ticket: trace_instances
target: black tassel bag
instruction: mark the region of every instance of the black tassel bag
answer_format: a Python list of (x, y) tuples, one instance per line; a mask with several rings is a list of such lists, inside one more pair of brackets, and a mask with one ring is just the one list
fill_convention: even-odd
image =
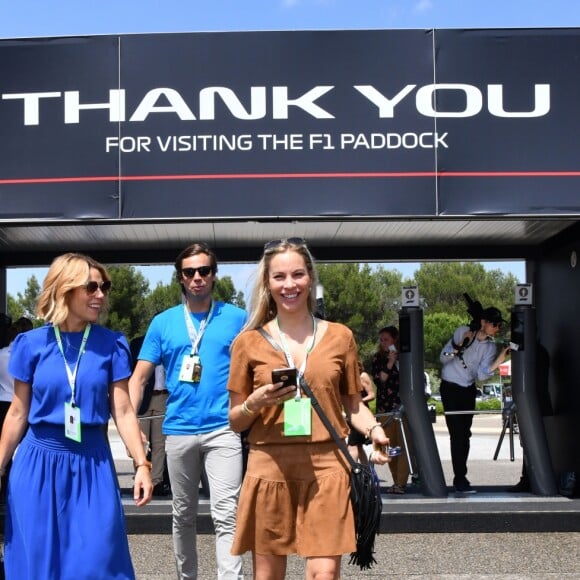
[(361, 570), (370, 569), (376, 562), (374, 555), (374, 544), (379, 528), (382, 511), (382, 502), (378, 477), (372, 464), (365, 465), (355, 462), (349, 452), (345, 443), (339, 436), (322, 409), (306, 381), (301, 377), (299, 382), (301, 387), (311, 400), (311, 404), (344, 455), (351, 468), (350, 477), (350, 493), (355, 522), (356, 551), (351, 553), (349, 564), (358, 565)]

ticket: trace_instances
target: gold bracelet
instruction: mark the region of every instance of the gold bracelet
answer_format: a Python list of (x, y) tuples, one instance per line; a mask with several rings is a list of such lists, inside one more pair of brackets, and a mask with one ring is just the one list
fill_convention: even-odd
[(366, 429), (366, 437), (367, 439), (371, 439), (372, 431), (377, 427), (382, 427), (382, 424), (378, 422), (377, 422)]
[(141, 467), (145, 467), (149, 469), (150, 471), (152, 468), (152, 463), (146, 459), (141, 462), (137, 463), (138, 462), (134, 462), (134, 468), (137, 469)]
[(252, 411), (247, 405), (247, 403), (248, 402), (244, 401), (241, 406), (241, 412), (246, 416), (250, 417), (256, 414), (256, 411)]

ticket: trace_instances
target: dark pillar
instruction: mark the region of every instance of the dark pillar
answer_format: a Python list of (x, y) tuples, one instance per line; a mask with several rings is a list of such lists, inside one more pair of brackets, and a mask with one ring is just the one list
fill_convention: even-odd
[(542, 496), (550, 496), (557, 495), (557, 490), (555, 478), (552, 467), (546, 435), (537, 396), (536, 374), (536, 346), (537, 342), (536, 323), (536, 312), (534, 307), (526, 305), (517, 305), (512, 309), (511, 326), (511, 341), (519, 348), (512, 351), (512, 392), (515, 404), (522, 444), (526, 461), (526, 467), (531, 489), (534, 494)]
[(431, 421), (429, 415), (425, 399), (424, 378), (424, 369), (423, 310), (418, 307), (403, 307), (399, 313), (399, 329), (400, 351), (399, 357), (400, 371), (400, 395), (410, 427), (413, 446), (418, 464), (422, 491), (424, 495), (431, 497), (447, 497), (447, 491), (445, 480)]

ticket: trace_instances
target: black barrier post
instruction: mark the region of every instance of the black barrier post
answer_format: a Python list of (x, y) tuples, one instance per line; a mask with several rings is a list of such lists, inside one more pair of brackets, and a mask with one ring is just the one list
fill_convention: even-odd
[(534, 494), (542, 496), (550, 496), (557, 495), (557, 490), (555, 478), (552, 468), (549, 450), (543, 422), (537, 398), (536, 371), (536, 345), (537, 341), (536, 330), (536, 312), (534, 307), (527, 305), (515, 305), (511, 312), (511, 341), (517, 350), (512, 349), (512, 392), (516, 410), (528, 477), (530, 482), (531, 490)]
[(403, 307), (399, 312), (399, 330), (400, 352), (399, 356), (400, 374), (400, 395), (410, 427), (412, 444), (418, 465), (422, 491), (424, 495), (431, 497), (447, 497), (447, 490), (441, 462), (434, 434), (425, 399), (423, 320), (423, 310), (419, 307)]

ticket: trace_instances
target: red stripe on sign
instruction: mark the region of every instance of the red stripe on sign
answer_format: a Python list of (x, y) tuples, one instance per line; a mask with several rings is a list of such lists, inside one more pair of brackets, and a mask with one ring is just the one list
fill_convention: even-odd
[(478, 177), (484, 178), (499, 177), (580, 177), (580, 171), (521, 171), (483, 172), (471, 171), (469, 172), (335, 172), (323, 173), (319, 172), (309, 173), (259, 173), (237, 174), (194, 174), (160, 175), (114, 176), (92, 176), (0, 179), (0, 185), (25, 184), (73, 183), (92, 182), (139, 181), (218, 180), (247, 179), (351, 179), (374, 178), (429, 178)]

